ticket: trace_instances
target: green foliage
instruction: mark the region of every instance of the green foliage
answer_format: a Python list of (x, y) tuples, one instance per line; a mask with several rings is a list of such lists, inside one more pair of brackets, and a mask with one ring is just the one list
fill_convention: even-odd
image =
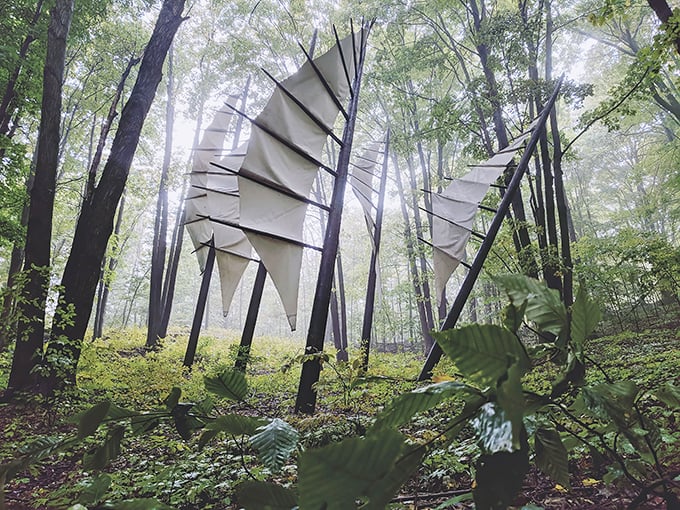
[(445, 331), (435, 334), (435, 338), (443, 350), (454, 362), (461, 373), (472, 380), (482, 388), (496, 384), (500, 378), (506, 375), (510, 364), (517, 363), (524, 372), (529, 368), (530, 363), (524, 348), (517, 337), (511, 331), (491, 325), (471, 325), (463, 328)]
[(581, 279), (592, 294), (594, 301), (603, 304), (606, 321), (611, 325), (618, 323), (620, 331), (636, 325), (649, 316), (665, 315), (667, 306), (678, 302), (680, 297), (678, 293), (680, 278), (680, 251), (661, 236), (652, 232), (643, 232), (633, 229), (624, 229), (614, 235), (595, 238), (585, 237), (575, 245), (575, 253), (582, 261), (577, 270), (577, 276)]
[(291, 454), (297, 449), (299, 440), (299, 435), (297, 431), (287, 423), (279, 418), (275, 418), (269, 424), (260, 426), (256, 430), (258, 432), (250, 437), (250, 444), (258, 450), (260, 458), (266, 467), (274, 472), (280, 471)]
[(218, 377), (204, 377), (205, 388), (212, 393), (225, 398), (236, 401), (243, 401), (248, 392), (248, 387), (246, 379), (243, 373), (237, 370), (223, 371)]
[(568, 461), (568, 456), (567, 451), (562, 442), (559, 432), (555, 429), (539, 428), (534, 435), (535, 441), (534, 446), (535, 456), (535, 461), (538, 468), (549, 476), (557, 483), (566, 488), (570, 488)]
[(558, 292), (535, 280), (516, 274), (508, 274), (497, 277), (496, 281), (501, 286), (508, 296), (513, 306), (520, 309), (524, 308), (524, 313), (527, 319), (535, 323), (540, 330), (557, 335), (565, 330), (567, 322), (567, 312)]
[(365, 508), (383, 508), (420, 460), (417, 452), (409, 451), (402, 435), (394, 431), (386, 431), (378, 437), (352, 438), (315, 450), (309, 450), (300, 455), (299, 468), (300, 507), (312, 509), (345, 509), (354, 507), (355, 500), (360, 498), (366, 503)]
[(275, 484), (256, 481), (246, 481), (239, 486), (237, 493), (237, 500), (241, 506), (247, 510), (289, 510), (297, 506), (297, 496), (290, 490)]
[(463, 383), (452, 381), (445, 381), (417, 389), (411, 392), (402, 394), (391, 401), (378, 416), (372, 430), (377, 431), (391, 427), (398, 427), (406, 423), (415, 415), (437, 406), (444, 400), (460, 394), (472, 394), (481, 395), (478, 390)]
[[(559, 485), (569, 488), (568, 455), (580, 453), (582, 446), (613, 466), (606, 479), (614, 484), (617, 476), (633, 477), (639, 485), (666, 475), (664, 460), (671, 458), (673, 437), (651, 419), (669, 415), (680, 401), (679, 390), (671, 382), (648, 394), (628, 379), (591, 377), (547, 394), (527, 391), (527, 380), (552, 373), (557, 381), (568, 371), (569, 359), (557, 360), (559, 370), (546, 371), (546, 351), (525, 348), (524, 320), (554, 328), (553, 297), (536, 284), (511, 279), (512, 289), (535, 289), (518, 296), (511, 327), (470, 325), (440, 335), (440, 341), (458, 378), (439, 376), (439, 381), (397, 396), (387, 403), (373, 423), (364, 418), (323, 415), (292, 421), (293, 427), (281, 419), (251, 416), (253, 408), (244, 400), (251, 391), (244, 377), (234, 376), (233, 370), (211, 368), (201, 393), (191, 387), (201, 374), (186, 380), (196, 404), (188, 402), (174, 380), (165, 381), (165, 390), (154, 398), (158, 405), (151, 410), (137, 411), (100, 401), (74, 416), (74, 433), (33, 445), (1, 469), (7, 479), (54, 453), (83, 450), (83, 467), (93, 474), (82, 483), (78, 499), (83, 505), (115, 508), (141, 504), (209, 508), (214, 500), (235, 493), (239, 506), (248, 509), (329, 508), (385, 508), (404, 482), (418, 471), (442, 483), (448, 473), (470, 472), (476, 481), (471, 492), (478, 509), (496, 509), (511, 506), (531, 461)], [(592, 334), (597, 323), (598, 309), (581, 289), (567, 317), (570, 335), (558, 330), (565, 352), (589, 365)], [(126, 471), (105, 473), (115, 458), (117, 465), (126, 458), (131, 465)], [(147, 354), (147, 367), (154, 367), (159, 353)], [(610, 339), (596, 348), (615, 348), (620, 341)], [(227, 397), (216, 406), (204, 393)], [(325, 376), (341, 377), (333, 370), (326, 370)], [(134, 485), (134, 494), (120, 488)], [(465, 434), (462, 442), (454, 442), (456, 436)], [(621, 355), (615, 355), (611, 362), (620, 362)], [(144, 445), (138, 454), (135, 445)]]

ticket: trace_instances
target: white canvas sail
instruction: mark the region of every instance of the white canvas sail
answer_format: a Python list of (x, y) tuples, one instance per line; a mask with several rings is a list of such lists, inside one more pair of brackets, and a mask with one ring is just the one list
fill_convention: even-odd
[[(201, 272), (204, 272), (208, 249), (207, 245), (212, 237), (213, 229), (211, 224), (207, 217), (209, 216), (207, 195), (206, 190), (209, 171), (213, 168), (210, 164), (211, 161), (216, 161), (221, 157), (226, 131), (233, 116), (233, 108), (225, 107), (215, 113), (213, 120), (205, 130), (198, 146), (194, 148), (194, 155), (192, 169), (190, 176), (190, 187), (185, 198), (185, 224), (196, 252)], [(230, 96), (227, 104), (235, 106), (238, 97)]]
[(356, 159), (352, 167), (349, 182), (363, 210), (370, 238), (374, 242), (375, 227), (374, 212), (375, 206), (373, 203), (373, 186), (374, 174), (377, 163), (380, 158), (380, 142), (373, 142), (364, 152), (361, 156)]
[[(307, 62), (294, 74), (282, 82), (282, 86), (322, 123), (324, 130), (313, 120), (281, 89), (277, 88), (252, 127), (247, 153), (239, 173), (240, 221), (250, 241), (257, 252), (271, 277), (282, 301), (291, 329), (295, 330), (296, 324), (299, 278), (303, 247), (285, 240), (302, 242), (303, 226), (307, 204), (261, 183), (266, 182), (301, 197), (308, 197), (319, 167), (315, 161), (319, 161), (327, 136), (327, 131), (332, 129), (339, 112), (336, 100), (343, 104), (349, 96), (350, 84), (354, 77), (354, 46), (360, 47), (360, 35), (356, 33), (354, 45), (351, 36), (347, 37), (329, 51), (314, 60), (315, 67), (319, 70), (337, 100), (333, 99), (311, 64)], [(270, 130), (287, 143), (280, 141), (265, 131)], [(246, 178), (244, 174), (251, 174), (256, 181)], [(341, 51), (347, 66), (343, 67)]]
[[(207, 199), (216, 252), (216, 259), (220, 281), (223, 316), (227, 316), (236, 289), (249, 262), (252, 255), (252, 247), (242, 230), (234, 226), (239, 224), (239, 205), (238, 182), (235, 174), (216, 166), (212, 166), (207, 176)], [(219, 161), (219, 165), (228, 169), (235, 170), (240, 167), (245, 155), (242, 151), (244, 147), (234, 154), (228, 155)]]
[(512, 161), (517, 151), (530, 135), (530, 130), (519, 137), (510, 145), (483, 163), (476, 165), (460, 179), (453, 179), (450, 185), (440, 194), (432, 194), (432, 226), (433, 266), (438, 304), (440, 302), (447, 283), (452, 273), (465, 258), (466, 254), (465, 248), (470, 237), (478, 206), (486, 194), (490, 185), (498, 179)]

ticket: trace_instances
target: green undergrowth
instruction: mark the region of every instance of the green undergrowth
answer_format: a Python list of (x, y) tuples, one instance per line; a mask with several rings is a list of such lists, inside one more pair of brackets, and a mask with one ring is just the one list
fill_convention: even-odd
[[(292, 414), (301, 366), (301, 346), (291, 341), (272, 337), (255, 339), (247, 372), (248, 394), (244, 401), (234, 402), (217, 398), (210, 402), (219, 413), (283, 419), (299, 432), (299, 448), (273, 473), (258, 460), (256, 450), (243, 438), (226, 434), (202, 445), (197, 435), (184, 440), (170, 422), (162, 423), (148, 435), (125, 435), (122, 453), (103, 471), (82, 468), (83, 451), (91, 451), (108, 436), (100, 430), (84, 440), (84, 449), (61, 453), (35, 464), (11, 482), (7, 490), (22, 495), (23, 502), (31, 508), (67, 508), (85, 497), (105, 474), (107, 482), (106, 499), (117, 501), (135, 498), (153, 498), (179, 509), (201, 508), (218, 509), (234, 508), (235, 488), (247, 481), (268, 479), (285, 488), (297, 484), (297, 458), (300, 451), (322, 448), (353, 437), (363, 437), (374, 424), (375, 417), (393, 398), (421, 386), (414, 382), (423, 360), (414, 354), (372, 353), (369, 373), (365, 376), (352, 364), (335, 363), (331, 355), (321, 371), (317, 414), (311, 417)], [(204, 377), (214, 378), (233, 366), (239, 333), (213, 330), (201, 337), (193, 370), (181, 366), (188, 332), (174, 330), (156, 351), (144, 351), (145, 332), (140, 329), (114, 333), (84, 346), (78, 376), (78, 390), (49, 401), (38, 401), (11, 408), (12, 416), (3, 415), (0, 435), (0, 464), (13, 457), (19, 449), (40, 437), (65, 435), (76, 429), (65, 418), (104, 400), (140, 412), (149, 412), (163, 407), (174, 388), (181, 388), (181, 401), (202, 405), (210, 398)], [(604, 373), (617, 380), (632, 381), (646, 390), (655, 390), (667, 382), (679, 383), (680, 337), (673, 324), (637, 333), (628, 332), (585, 341), (585, 355), (589, 358), (588, 383), (605, 383)], [(471, 428), (462, 428), (455, 439), (437, 433), (445, 422), (462, 411), (462, 400), (450, 399), (419, 414), (401, 429), (410, 445), (429, 445), (430, 451), (405, 489), (414, 492), (449, 491), (468, 487), (476, 475), (473, 460), (480, 453)], [(539, 392), (547, 391), (559, 372), (559, 366), (549, 362), (523, 376), (524, 389)], [(459, 372), (447, 357), (438, 365), (435, 379), (456, 381)], [(0, 380), (6, 380), (9, 369), (9, 355), (0, 356)], [(670, 449), (680, 450), (675, 433), (666, 437)], [(350, 350), (350, 361), (358, 359), (360, 352)], [(672, 415), (658, 416), (666, 421), (675, 419)], [(6, 413), (9, 407), (1, 406), (0, 413)], [(44, 473), (57, 471), (51, 478)]]

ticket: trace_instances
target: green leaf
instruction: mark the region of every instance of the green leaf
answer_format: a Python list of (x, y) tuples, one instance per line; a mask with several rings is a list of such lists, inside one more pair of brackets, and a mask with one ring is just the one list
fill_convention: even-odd
[(525, 401), (521, 381), (523, 373), (516, 362), (509, 367), (507, 374), (507, 378), (500, 383), (497, 390), (497, 401), (505, 413), (505, 415), (512, 425), (512, 436), (513, 446), (516, 450), (520, 448), (520, 436), (523, 425), (523, 420), (525, 408)]
[(381, 503), (392, 498), (396, 480), (404, 479), (404, 473), (413, 467), (406, 459), (401, 463), (405, 448), (403, 436), (396, 431), (387, 429), (378, 434), (364, 438), (351, 438), (314, 450), (309, 450), (301, 454), (299, 462), (299, 478), (300, 508), (309, 509), (344, 510), (355, 507), (355, 501), (360, 498), (372, 505)]
[(158, 426), (159, 422), (158, 418), (154, 415), (140, 414), (131, 418), (131, 422), (132, 430), (133, 435), (140, 435), (149, 432)]
[(510, 364), (516, 362), (521, 372), (526, 373), (530, 366), (530, 361), (523, 346), (513, 332), (495, 325), (481, 325), (474, 324), (457, 329), (448, 330), (433, 334), (445, 354), (449, 356), (464, 375), (474, 380), (483, 387), (490, 386), (495, 387), (500, 377), (504, 377)]
[(253, 447), (258, 450), (259, 456), (264, 465), (273, 472), (279, 472), (293, 451), (298, 447), (299, 435), (297, 431), (287, 423), (281, 419), (275, 418), (269, 424), (256, 428), (259, 432), (250, 438), (250, 442)]
[(177, 387), (173, 387), (169, 395), (165, 398), (163, 402), (166, 407), (169, 411), (172, 411), (174, 407), (178, 405), (181, 394), (181, 390)]
[(580, 361), (583, 361), (582, 356), (583, 343), (589, 335), (593, 332), (600, 320), (601, 316), (599, 308), (594, 302), (589, 299), (584, 287), (580, 286), (572, 308), (571, 329), (571, 340), (574, 353)]
[(434, 510), (447, 510), (454, 507), (453, 505), (464, 502), (469, 501), (473, 498), (472, 492), (469, 492), (464, 494), (460, 494), (449, 499), (437, 506)]
[(209, 415), (213, 411), (214, 407), (214, 402), (212, 398), (208, 395), (203, 399), (196, 404), (195, 403), (195, 408), (197, 412), (203, 415)]
[(119, 455), (121, 450), (120, 445), (126, 429), (122, 426), (116, 426), (110, 430), (104, 442), (99, 446), (92, 449), (83, 455), (83, 468), (90, 470), (100, 470), (104, 468), (114, 459)]
[(177, 431), (184, 440), (189, 440), (194, 431), (204, 426), (204, 422), (189, 414), (190, 410), (193, 408), (193, 404), (189, 403), (181, 403), (174, 406), (171, 413)]
[(92, 479), (92, 480), (84, 489), (78, 498), (80, 503), (84, 505), (92, 505), (102, 501), (112, 482), (111, 476), (105, 473), (100, 473)]
[(536, 431), (534, 447), (536, 456), (535, 460), (537, 467), (544, 473), (557, 483), (566, 488), (570, 488), (567, 452), (561, 440), (560, 435), (556, 429), (550, 429), (540, 428)]
[(669, 381), (656, 391), (652, 394), (661, 401), (673, 409), (676, 409), (680, 407), (680, 388), (676, 386), (671, 382)]
[(516, 333), (522, 325), (524, 317), (526, 310), (526, 303), (519, 307), (518, 307), (511, 303), (509, 303), (505, 308), (502, 315), (503, 321), (503, 325), (512, 332)]
[(378, 415), (376, 421), (371, 430), (376, 431), (389, 427), (398, 427), (408, 422), (414, 415), (437, 406), (440, 402), (460, 393), (480, 394), (478, 390), (458, 381), (445, 381), (416, 389), (411, 392), (399, 395), (386, 405), (382, 412)]
[(636, 384), (632, 381), (621, 381), (614, 383), (602, 383), (597, 385), (582, 388), (581, 392), (586, 408), (593, 416), (606, 421), (611, 420), (621, 429), (627, 428), (631, 419), (631, 410), (639, 390)]
[(93, 406), (81, 414), (77, 415), (78, 423), (78, 430), (77, 437), (80, 439), (87, 437), (95, 433), (102, 422), (106, 417), (109, 411), (111, 403), (108, 401), (103, 401)]
[(297, 506), (297, 498), (294, 492), (288, 489), (276, 484), (258, 481), (247, 481), (238, 485), (236, 492), (236, 498), (239, 506), (247, 510), (290, 510)]
[(361, 506), (362, 510), (384, 510), (402, 485), (417, 471), (421, 464), (426, 451), (425, 446), (419, 446), (403, 453), (388, 473), (380, 480), (373, 485), (367, 495), (368, 502)]
[(199, 451), (203, 449), (208, 443), (218, 435), (219, 435), (220, 431), (216, 430), (205, 430), (201, 435), (198, 442), (198, 447)]
[(121, 419), (130, 418), (139, 414), (139, 413), (129, 410), (128, 409), (111, 404), (108, 412), (106, 417), (116, 420)]
[(520, 308), (526, 305), (525, 314), (527, 319), (535, 323), (540, 330), (559, 335), (567, 324), (567, 313), (558, 291), (549, 288), (543, 283), (524, 275), (514, 274), (509, 274), (496, 277), (496, 281), (504, 290), (515, 307)]
[(500, 452), (512, 452), (517, 449), (514, 440), (512, 423), (501, 406), (493, 402), (489, 402), (481, 406), (477, 414), (471, 421), (471, 423), (478, 437), (478, 442), (481, 449), (484, 454), (492, 454)]
[(244, 374), (236, 370), (226, 370), (216, 377), (204, 377), (204, 383), (206, 390), (216, 395), (236, 401), (243, 401), (248, 392), (248, 386)]
[(585, 365), (573, 352), (569, 352), (567, 359), (567, 365), (565, 370), (555, 382), (553, 382), (552, 388), (551, 397), (554, 398), (563, 394), (569, 389), (570, 385), (577, 387), (582, 387), (585, 383)]
[(210, 422), (206, 425), (206, 429), (225, 433), (238, 436), (245, 435), (251, 436), (257, 432), (258, 427), (268, 423), (264, 420), (236, 414), (229, 414), (217, 417), (214, 421)]

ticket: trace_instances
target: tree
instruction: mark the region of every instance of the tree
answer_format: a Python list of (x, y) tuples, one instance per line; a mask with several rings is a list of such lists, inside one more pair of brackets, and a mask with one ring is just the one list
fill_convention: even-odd
[(49, 369), (45, 390), (50, 391), (75, 381), (75, 374), (82, 342), (92, 309), (94, 297), (102, 261), (113, 226), (114, 216), (128, 176), (130, 167), (138, 144), (141, 130), (161, 79), (163, 64), (171, 43), (180, 25), (183, 21), (184, 0), (164, 0), (152, 34), (143, 56), (136, 82), (122, 113), (108, 159), (99, 182), (89, 201), (85, 203), (78, 220), (69, 256), (62, 279), (59, 298), (46, 355), (46, 362)]
[(149, 308), (147, 322), (147, 331), (146, 348), (153, 348), (157, 346), (161, 326), (163, 311), (162, 289), (167, 246), (168, 210), (168, 174), (171, 161), (174, 120), (173, 61), (171, 48), (168, 59), (167, 76), (166, 128), (165, 147), (158, 193), (154, 226), (154, 234), (152, 250), (151, 273), (149, 299)]
[(40, 127), (38, 139), (35, 176), (30, 196), (24, 267), (27, 282), (23, 288), (18, 308), (21, 316), (17, 333), (17, 341), (8, 385), (9, 389), (26, 389), (35, 383), (34, 369), (39, 361), (43, 343), (46, 295), (49, 283), (50, 249), (53, 208), (58, 160), (63, 78), (67, 39), (71, 23), (74, 0), (57, 0), (50, 12), (47, 52), (43, 76), (43, 90)]

